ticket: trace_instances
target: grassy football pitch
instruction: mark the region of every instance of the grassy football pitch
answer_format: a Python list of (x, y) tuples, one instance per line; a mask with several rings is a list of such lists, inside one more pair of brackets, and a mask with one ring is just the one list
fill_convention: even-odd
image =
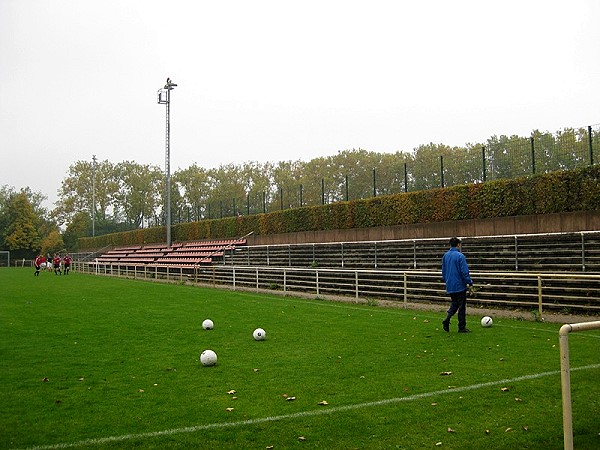
[[(112, 278), (74, 273), (63, 277), (44, 272), (34, 278), (32, 269), (0, 268), (0, 448), (38, 449), (221, 448), (415, 449), (426, 448), (559, 449), (563, 444), (558, 324), (542, 323), (495, 318), (493, 328), (481, 328), (479, 315), (469, 315), (470, 334), (457, 334), (454, 318), (450, 334), (441, 330), (442, 313), (409, 310)], [(600, 330), (570, 334), (570, 347), (575, 449), (600, 448)], [(202, 367), (198, 355), (207, 348), (218, 354), (217, 366)], [(258, 326), (266, 330), (267, 340), (255, 341), (251, 335)], [(202, 330), (203, 319), (213, 319), (214, 330)]]

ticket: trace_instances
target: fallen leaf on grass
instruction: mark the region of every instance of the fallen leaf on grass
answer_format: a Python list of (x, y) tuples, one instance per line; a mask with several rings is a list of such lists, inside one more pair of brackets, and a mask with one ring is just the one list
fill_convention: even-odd
[(501, 391), (503, 392), (507, 392), (511, 389), (507, 387), (503, 387), (502, 389), (501, 387)]
[(529, 427), (528, 429), (528, 426), (523, 426), (523, 430), (526, 431), (528, 431)]
[(514, 430), (510, 427), (509, 427), (505, 429), (505, 432), (510, 432)]
[(306, 441), (306, 438), (303, 436), (299, 436), (298, 439), (300, 441)]
[(328, 405), (328, 402), (324, 400), (322, 401), (321, 401), (317, 404), (320, 405)]
[(40, 381), (45, 382), (49, 382), (49, 378), (45, 377)]
[(447, 376), (452, 375), (452, 372), (450, 371), (444, 371), (439, 374), (442, 376)]
[(286, 401), (292, 401), (296, 400), (296, 397), (294, 396), (289, 396), (291, 397), (288, 397), (287, 396)]
[(234, 409), (233, 407), (229, 407), (225, 409), (227, 410), (225, 411), (230, 412), (234, 410)]
[(484, 431), (486, 432), (484, 433), (489, 435), (490, 434), (490, 430), (488, 429), (487, 429)]
[(434, 402), (430, 405), (433, 406), (438, 406), (438, 403), (436, 402)]
[(227, 394), (231, 395), (236, 394), (236, 391), (234, 390), (230, 390), (226, 392), (228, 393)]
[(520, 402), (522, 401), (522, 399), (518, 397), (515, 397), (515, 401)]
[(138, 392), (143, 393), (144, 391), (144, 389), (138, 389)]
[(455, 430), (449, 427), (448, 427), (447, 431), (450, 433), (454, 433), (455, 431)]
[(442, 446), (442, 442), (440, 442), (442, 441), (438, 442), (434, 445), (438, 446)]

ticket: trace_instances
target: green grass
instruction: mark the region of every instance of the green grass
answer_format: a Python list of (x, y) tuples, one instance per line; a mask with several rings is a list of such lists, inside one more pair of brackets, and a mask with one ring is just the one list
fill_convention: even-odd
[[(442, 314), (351, 304), (73, 274), (59, 277), (45, 272), (35, 278), (31, 269), (0, 269), (0, 448), (267, 448), (445, 448), (544, 449), (563, 448), (558, 325), (496, 318), (490, 330), (479, 327), (479, 316), (469, 316), (470, 335), (456, 334), (456, 319), (448, 335), (441, 330)], [(600, 447), (600, 331), (573, 333), (570, 337), (571, 367), (595, 366), (571, 372), (576, 449)], [(198, 354), (209, 347), (219, 355), (217, 366), (201, 367)], [(266, 341), (253, 341), (251, 332), (259, 326), (267, 331)], [(215, 330), (202, 331), (201, 322), (208, 317), (215, 322)]]

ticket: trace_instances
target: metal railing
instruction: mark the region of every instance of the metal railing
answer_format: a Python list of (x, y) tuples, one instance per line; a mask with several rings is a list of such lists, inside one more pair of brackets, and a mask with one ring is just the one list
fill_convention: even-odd
[[(268, 292), (276, 294), (306, 296), (317, 298), (344, 298), (359, 302), (393, 301), (407, 308), (409, 303), (434, 303), (447, 304), (448, 299), (445, 293), (440, 271), (304, 268), (259, 266), (245, 266), (175, 267), (90, 263), (76, 262), (73, 268), (78, 271), (105, 276), (123, 277), (142, 280), (192, 284), (199, 286)], [(483, 306), (529, 309), (534, 317), (541, 318), (544, 312), (553, 311), (588, 313), (600, 313), (600, 275), (588, 274), (557, 273), (472, 272), (477, 289), (470, 301)]]
[[(245, 246), (237, 247), (226, 255), (225, 263), (238, 266), (251, 265), (302, 267), (413, 270), (414, 269), (435, 270), (439, 268), (441, 263), (441, 255), (448, 249), (448, 238), (431, 238), (375, 241), (314, 243), (302, 244), (278, 244)], [(478, 271), (581, 272), (600, 272), (600, 231), (585, 231), (584, 232), (465, 237), (462, 241), (462, 251), (468, 259), (470, 269)]]

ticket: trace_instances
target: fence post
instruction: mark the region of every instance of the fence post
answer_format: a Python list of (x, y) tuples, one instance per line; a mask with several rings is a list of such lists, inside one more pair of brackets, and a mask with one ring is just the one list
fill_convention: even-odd
[(376, 187), (376, 170), (374, 167), (372, 171), (373, 177), (373, 197), (375, 197), (377, 196)]
[(283, 210), (283, 188), (281, 187), (279, 188), (280, 200), (280, 210)]
[(594, 163), (593, 152), (593, 142), (592, 127), (588, 125), (588, 142), (589, 150), (590, 165), (591, 167)]
[(486, 172), (487, 166), (486, 168), (486, 163), (485, 146), (482, 146), (482, 181), (485, 182), (486, 182)]
[(534, 139), (533, 135), (530, 139), (531, 155), (532, 170), (532, 174), (535, 174), (536, 172), (535, 150), (534, 147)]
[(348, 201), (349, 201), (349, 183), (348, 176), (346, 173), (345, 178), (345, 200)]

